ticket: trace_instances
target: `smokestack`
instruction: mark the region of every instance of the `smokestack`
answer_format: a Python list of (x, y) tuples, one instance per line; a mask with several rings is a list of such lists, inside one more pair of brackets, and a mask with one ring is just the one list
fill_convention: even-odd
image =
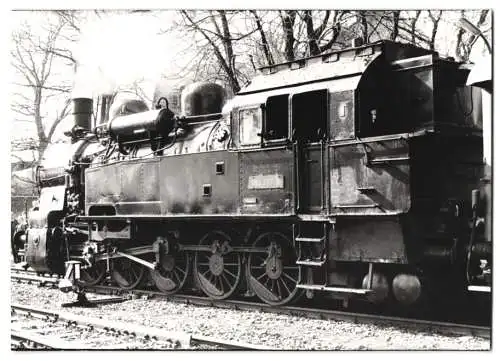
[(83, 129), (90, 131), (92, 126), (93, 100), (91, 98), (72, 98), (73, 103), (73, 107), (74, 125)]

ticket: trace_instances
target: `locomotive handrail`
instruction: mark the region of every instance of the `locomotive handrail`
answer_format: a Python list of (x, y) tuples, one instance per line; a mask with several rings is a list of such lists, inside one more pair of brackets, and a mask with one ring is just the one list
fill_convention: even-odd
[(290, 145), (282, 145), (273, 147), (255, 148), (242, 148), (238, 149), (232, 150), (229, 151), (236, 152), (246, 152), (244, 153), (251, 152), (260, 152), (272, 150), (277, 150), (290, 149)]
[(295, 213), (270, 213), (262, 214), (228, 213), (226, 214), (222, 213), (217, 214), (177, 214), (155, 215), (130, 214), (122, 215), (95, 215), (77, 216), (77, 220), (88, 221), (97, 220), (112, 220), (129, 221), (136, 220), (159, 219), (180, 219), (184, 218), (191, 219), (206, 219), (208, 222), (218, 218), (224, 218), (228, 217), (234, 220), (239, 219), (246, 220), (255, 219), (278, 218), (278, 219), (283, 218), (283, 219), (296, 217)]
[(421, 132), (415, 132), (413, 133), (402, 133), (394, 135), (379, 136), (371, 137), (359, 138), (343, 140), (331, 141), (328, 144), (329, 147), (335, 147), (348, 145), (359, 144), (374, 142), (394, 140), (407, 140), (412, 137), (420, 135)]
[(378, 208), (381, 206), (377, 203), (372, 203), (374, 204), (353, 204), (335, 205), (332, 207), (342, 209), (355, 208)]

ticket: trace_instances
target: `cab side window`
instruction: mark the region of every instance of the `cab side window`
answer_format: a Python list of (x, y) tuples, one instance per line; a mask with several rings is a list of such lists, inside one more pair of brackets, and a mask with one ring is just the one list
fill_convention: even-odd
[(284, 139), (288, 138), (289, 118), (289, 110), (288, 101), (289, 97), (288, 93), (283, 95), (269, 97), (266, 102), (265, 125), (264, 140), (271, 140)]
[(262, 111), (260, 107), (253, 108), (243, 109), (238, 112), (239, 128), (239, 143), (242, 145), (256, 145), (261, 143), (262, 121)]
[(306, 142), (317, 142), (324, 138), (327, 133), (327, 123), (328, 91), (325, 89), (295, 94), (293, 95), (292, 102), (292, 119), (294, 138)]

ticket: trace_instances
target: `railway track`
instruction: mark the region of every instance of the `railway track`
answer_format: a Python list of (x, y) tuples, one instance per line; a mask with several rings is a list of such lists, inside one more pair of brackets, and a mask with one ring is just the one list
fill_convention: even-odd
[(76, 350), (84, 348), (82, 345), (74, 342), (67, 342), (59, 339), (51, 338), (44, 336), (25, 330), (11, 328), (11, 348), (15, 350), (57, 350), (55, 349), (64, 350)]
[[(177, 348), (189, 349), (196, 348), (203, 348), (207, 346), (230, 350), (269, 350), (273, 349), (262, 345), (256, 345), (215, 338), (202, 335), (168, 331), (157, 328), (135, 324), (82, 316), (65, 312), (60, 312), (53, 310), (48, 310), (20, 304), (12, 304), (11, 309), (13, 314), (26, 316), (40, 318), (49, 322), (64, 322), (73, 326), (81, 326), (90, 329), (97, 329), (116, 334), (129, 336), (146, 340), (165, 341), (174, 342)], [(80, 343), (71, 343), (60, 340), (56, 340), (20, 330), (11, 330), (11, 336), (12, 344), (25, 345), (33, 345), (37, 348), (62, 349), (84, 349), (87, 347)]]
[(240, 310), (265, 312), (317, 319), (344, 321), (355, 323), (384, 324), (384, 325), (401, 327), (413, 329), (417, 331), (425, 331), (436, 332), (449, 335), (470, 336), (476, 336), (489, 339), (491, 336), (491, 327), (425, 320), (373, 314), (342, 311), (317, 308), (308, 308), (296, 306), (283, 306), (275, 307), (256, 302), (237, 300), (215, 300), (200, 296), (188, 295), (166, 295), (156, 291), (142, 290), (123, 290), (117, 287), (109, 286), (94, 286), (86, 288), (87, 290), (98, 294), (117, 295), (128, 295), (133, 297), (154, 298), (160, 298), (169, 301), (202, 306)]
[(54, 275), (40, 275), (33, 271), (15, 269), (11, 269), (11, 279), (19, 281), (24, 281), (32, 283), (37, 283), (41, 286), (45, 286), (49, 285), (55, 287), (56, 287), (59, 282), (61, 277)]
[[(173, 302), (209, 307), (247, 311), (255, 311), (289, 315), (317, 319), (344, 321), (348, 322), (394, 326), (417, 331), (439, 333), (446, 335), (474, 336), (491, 339), (491, 327), (456, 323), (417, 319), (366, 313), (350, 312), (339, 310), (293, 306), (271, 306), (257, 302), (238, 300), (215, 300), (201, 296), (181, 294), (167, 295), (157, 291), (135, 289), (131, 290), (125, 290), (118, 287), (103, 285), (87, 286), (85, 291), (97, 294), (119, 296), (131, 298), (158, 298)], [(43, 284), (43, 280), (39, 281)], [(50, 281), (45, 283), (50, 284)]]

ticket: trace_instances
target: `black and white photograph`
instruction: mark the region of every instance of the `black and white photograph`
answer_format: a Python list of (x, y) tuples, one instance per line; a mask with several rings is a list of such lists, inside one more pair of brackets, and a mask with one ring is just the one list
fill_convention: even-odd
[(74, 351), (179, 351), (248, 351), (295, 351), (485, 351), (472, 357), (490, 357), (493, 352), (493, 261), (493, 8), (471, 8), (414, 8), (418, 2), (384, 9), (356, 8), (348, 3), (294, 4), (267, 9), (251, 3), (222, 6), (206, 3), (194, 8), (180, 2), (168, 10), (138, 4), (128, 9), (70, 8), (10, 8), (7, 13), (7, 106), (6, 153), (10, 163), (10, 249), (5, 248), (9, 263), (10, 356), (57, 350)]

